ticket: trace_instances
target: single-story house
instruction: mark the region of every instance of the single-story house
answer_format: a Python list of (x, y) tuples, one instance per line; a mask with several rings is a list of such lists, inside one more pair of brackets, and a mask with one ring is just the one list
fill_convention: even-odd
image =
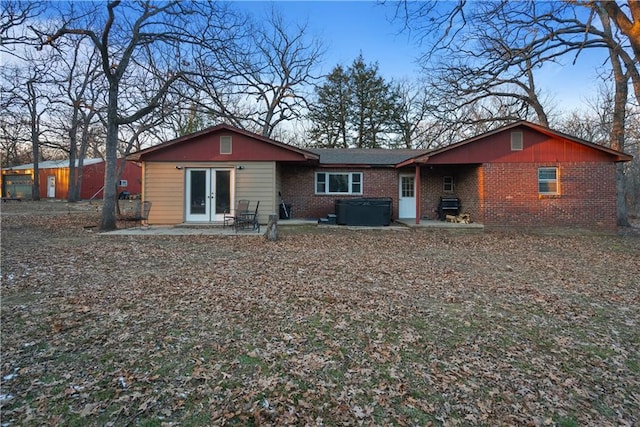
[[(52, 199), (67, 199), (68, 195), (69, 176), (70, 172), (69, 160), (51, 160), (39, 162), (38, 174), (40, 197)], [(34, 164), (32, 163), (2, 169), (2, 198), (31, 199), (34, 176)], [(89, 158), (83, 160), (81, 190), (80, 188), (80, 199), (102, 198), (105, 174), (105, 160)], [(126, 191), (131, 194), (141, 194), (141, 166), (134, 162), (126, 161), (123, 173), (118, 185), (118, 192)], [(76, 167), (80, 164), (76, 160)], [(120, 163), (125, 159), (119, 159)]]
[(219, 223), (239, 198), (260, 202), (259, 221), (265, 224), (269, 214), (277, 213), (282, 199), (292, 205), (292, 218), (322, 218), (333, 212), (336, 199), (383, 197), (391, 198), (393, 218), (416, 219), (437, 219), (441, 197), (452, 197), (460, 200), (462, 212), (469, 213), (473, 221), (488, 226), (573, 226), (608, 229), (616, 228), (616, 163), (632, 160), (629, 155), (525, 121), (521, 121), (448, 146), (430, 150), (386, 149), (321, 149), (296, 147), (227, 125), (220, 125), (133, 153), (127, 158), (142, 163), (142, 198), (154, 203), (149, 220), (151, 224)]

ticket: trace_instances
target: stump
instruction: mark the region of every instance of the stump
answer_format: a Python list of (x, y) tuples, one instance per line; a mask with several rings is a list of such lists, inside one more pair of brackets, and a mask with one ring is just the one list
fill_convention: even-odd
[(269, 217), (268, 222), (264, 236), (267, 240), (272, 241), (276, 241), (278, 238), (278, 232), (277, 227), (278, 215), (274, 214), (270, 214)]

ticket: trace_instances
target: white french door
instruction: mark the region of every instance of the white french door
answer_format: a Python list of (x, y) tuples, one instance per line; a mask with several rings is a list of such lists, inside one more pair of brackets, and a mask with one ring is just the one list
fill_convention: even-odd
[(415, 175), (399, 175), (399, 199), (398, 214), (399, 218), (416, 218), (416, 200)]
[(186, 171), (186, 216), (185, 220), (188, 222), (212, 222), (223, 221), (224, 213), (229, 212), (233, 203), (232, 197), (233, 191), (232, 169), (196, 168), (188, 168)]

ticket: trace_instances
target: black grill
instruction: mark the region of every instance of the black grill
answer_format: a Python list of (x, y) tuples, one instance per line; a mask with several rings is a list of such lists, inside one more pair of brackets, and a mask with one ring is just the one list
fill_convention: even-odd
[(446, 215), (452, 215), (456, 216), (460, 214), (461, 208), (461, 203), (459, 197), (441, 197), (438, 207), (438, 216), (440, 220), (444, 220)]

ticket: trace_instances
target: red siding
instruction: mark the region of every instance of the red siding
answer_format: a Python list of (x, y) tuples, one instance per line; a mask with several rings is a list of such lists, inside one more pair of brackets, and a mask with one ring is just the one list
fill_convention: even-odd
[[(80, 194), (80, 199), (88, 199), (92, 197), (100, 200), (103, 196), (102, 188), (104, 184), (105, 162), (99, 162), (94, 164), (83, 166), (82, 184)], [(56, 190), (55, 199), (63, 200), (68, 198), (69, 167), (63, 168), (53, 168), (39, 169), (40, 198), (47, 198), (47, 182), (49, 176), (56, 176)], [(141, 167), (135, 163), (127, 161), (121, 179), (129, 181), (127, 188), (118, 188), (118, 191), (128, 191), (132, 194), (139, 194), (141, 191)]]
[[(143, 155), (141, 160), (148, 161), (169, 161), (173, 162), (188, 161), (210, 161), (231, 162), (254, 161), (305, 161), (304, 157), (300, 154), (285, 148), (254, 139), (244, 135), (223, 130), (215, 133), (201, 135)], [(232, 154), (220, 154), (220, 136), (232, 136)]]
[(575, 142), (557, 137), (551, 137), (525, 127), (512, 129), (523, 133), (523, 151), (511, 151), (511, 130), (509, 130), (488, 136), (435, 155), (429, 159), (428, 164), (458, 164), (481, 163), (507, 163), (530, 162), (589, 162), (602, 161), (611, 162), (611, 157), (605, 153)]

